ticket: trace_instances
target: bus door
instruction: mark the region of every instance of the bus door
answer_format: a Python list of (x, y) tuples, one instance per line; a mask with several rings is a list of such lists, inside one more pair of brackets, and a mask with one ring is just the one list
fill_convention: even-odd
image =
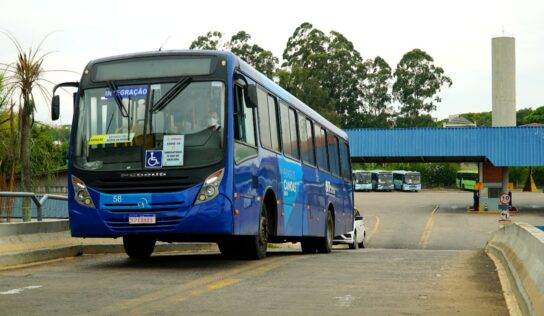
[(300, 154), (297, 127), (297, 118), (296, 111), (280, 100), (279, 104), (282, 150), (285, 155), (278, 155), (278, 160), (279, 174), (281, 186), (280, 191), (282, 204), (281, 207), (283, 210), (281, 216), (283, 220), (285, 236), (302, 236), (303, 227), (305, 194), (303, 184), (303, 175), (302, 164), (300, 161)]
[(258, 173), (259, 167), (257, 161), (258, 150), (255, 126), (255, 109), (245, 106), (244, 89), (238, 85), (235, 85), (234, 90), (234, 184), (234, 209), (240, 213), (234, 217), (234, 233), (241, 235), (254, 235), (257, 231), (259, 225), (252, 225), (259, 222), (260, 206), (258, 191)]

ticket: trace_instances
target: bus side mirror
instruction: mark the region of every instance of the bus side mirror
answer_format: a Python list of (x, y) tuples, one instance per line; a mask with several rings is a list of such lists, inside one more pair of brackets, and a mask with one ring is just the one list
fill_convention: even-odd
[(79, 83), (77, 82), (66, 82), (55, 85), (52, 92), (53, 96), (51, 103), (51, 117), (53, 121), (58, 119), (60, 114), (60, 97), (57, 95), (55, 95), (56, 90), (61, 87), (68, 87), (79, 88)]
[(54, 95), (56, 96), (53, 96), (51, 104), (51, 119), (54, 121), (59, 119), (60, 111), (60, 99), (58, 95)]
[(245, 87), (247, 87), (247, 95), (246, 106), (249, 107), (253, 108), (257, 107), (258, 103), (257, 92), (257, 85), (255, 84), (249, 84)]

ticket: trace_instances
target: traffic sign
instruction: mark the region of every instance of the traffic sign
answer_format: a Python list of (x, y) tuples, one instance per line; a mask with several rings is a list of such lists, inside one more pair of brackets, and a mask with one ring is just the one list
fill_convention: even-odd
[(500, 195), (499, 200), (499, 204), (502, 205), (509, 205), (511, 200), (511, 198), (509, 194), (508, 193), (504, 193)]

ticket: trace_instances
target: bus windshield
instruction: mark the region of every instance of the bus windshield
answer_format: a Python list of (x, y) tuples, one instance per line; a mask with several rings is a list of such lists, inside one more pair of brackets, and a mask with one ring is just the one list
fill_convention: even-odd
[(223, 81), (204, 81), (185, 84), (173, 97), (161, 98), (175, 86), (177, 82), (154, 84), (136, 84), (128, 86), (113, 86), (83, 90), (77, 112), (77, 124), (73, 146), (73, 156), (74, 164), (77, 168), (89, 170), (140, 170), (148, 168), (187, 168), (211, 165), (222, 160), (224, 147), (223, 142), (226, 91)]
[(408, 184), (419, 184), (420, 182), (420, 175), (418, 174), (406, 174), (405, 177), (405, 182)]
[(355, 172), (355, 177), (356, 183), (361, 184), (370, 184), (371, 182), (371, 174), (369, 173), (361, 173), (357, 172), (356, 174)]
[(383, 174), (379, 174), (378, 181), (380, 183), (387, 183), (385, 184), (393, 183), (393, 176), (392, 174), (384, 173)]

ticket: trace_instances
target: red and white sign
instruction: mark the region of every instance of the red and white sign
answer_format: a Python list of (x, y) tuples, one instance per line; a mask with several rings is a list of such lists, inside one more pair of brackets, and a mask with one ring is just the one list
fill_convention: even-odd
[(502, 205), (509, 205), (511, 200), (510, 194), (504, 193), (499, 196), (499, 204)]

